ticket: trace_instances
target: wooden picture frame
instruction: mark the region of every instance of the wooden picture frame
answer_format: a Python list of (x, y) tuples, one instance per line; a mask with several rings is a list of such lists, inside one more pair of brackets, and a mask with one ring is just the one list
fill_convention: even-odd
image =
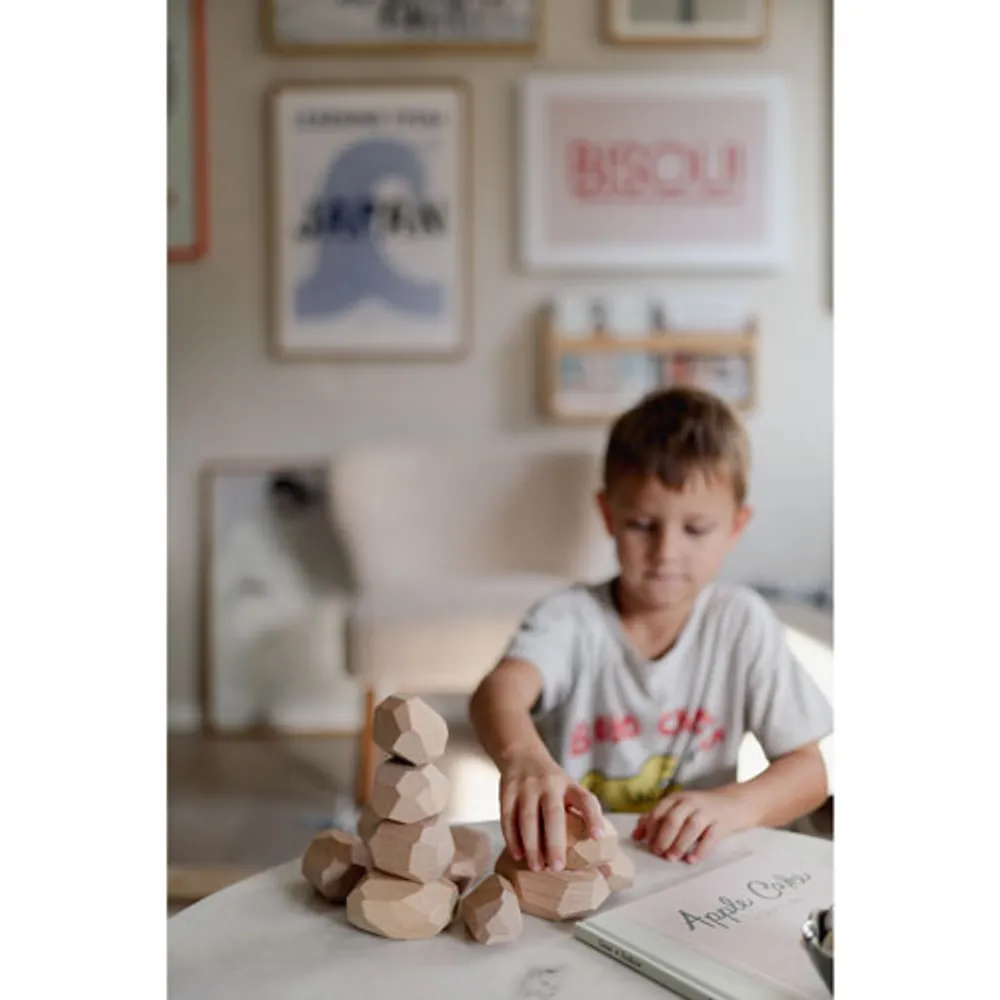
[[(325, 480), (331, 460), (327, 455), (213, 460), (203, 466), (200, 477), (200, 632), (199, 695), (202, 732), (214, 738), (354, 735), (362, 724), (363, 695), (346, 670), (343, 623), (346, 606), (345, 579), (349, 572), (326, 512)], [(275, 509), (275, 483), (283, 479), (308, 483), (313, 492), (290, 530), (280, 531), (283, 514)], [(232, 678), (244, 675), (254, 686), (253, 697), (234, 688)]]
[(168, 111), (167, 124), (168, 146), (168, 263), (195, 262), (205, 255), (208, 249), (209, 189), (207, 140), (205, 9), (204, 0), (168, 0)]
[[(490, 6), (514, 9), (511, 15), (530, 22), (530, 28), (520, 30), (499, 24), (488, 30), (462, 36), (459, 28), (452, 26), (450, 35), (432, 22), (401, 24), (397, 28), (363, 24), (365, 20), (377, 21), (382, 13), (394, 7), (400, 23), (406, 19), (408, 9), (418, 14), (424, 9), (431, 18), (439, 10), (446, 13), (444, 0), (356, 0), (341, 15), (343, 27), (338, 26), (331, 8), (345, 0), (260, 0), (261, 34), (265, 51), (284, 56), (312, 57), (326, 55), (391, 55), (456, 53), (494, 55), (535, 54), (542, 48), (546, 0), (499, 0)], [(485, 18), (503, 16), (505, 10), (472, 11)], [(297, 25), (281, 25), (284, 7), (295, 7), (283, 14), (286, 20), (298, 19)], [(458, 7), (475, 6), (482, 0), (458, 0)], [(355, 37), (346, 37), (347, 29), (355, 31)], [(523, 15), (518, 14), (521, 8), (527, 8)]]
[[(772, 0), (602, 0), (602, 32), (605, 43), (616, 46), (659, 47), (674, 46), (753, 47), (763, 45), (769, 38), (772, 15)], [(629, 8), (636, 3), (658, 3), (664, 10), (659, 20), (653, 15), (641, 22), (630, 16)], [(726, 19), (726, 12), (735, 5), (745, 8), (745, 17)], [(699, 18), (699, 7), (704, 13), (706, 4), (715, 6), (713, 18)]]
[[(269, 351), (278, 361), (456, 361), (466, 356), (472, 339), (472, 135), (470, 87), (458, 79), (289, 80), (275, 84), (266, 95)], [(392, 184), (393, 194), (384, 194), (384, 184)]]
[[(614, 330), (602, 330), (586, 336), (566, 336), (550, 319), (542, 330), (541, 369), (541, 404), (544, 415), (555, 424), (604, 425), (635, 404), (649, 392), (679, 384), (691, 384), (716, 393), (737, 410), (746, 413), (755, 409), (757, 397), (757, 324), (751, 321), (743, 331), (687, 331), (670, 329), (654, 331), (642, 336), (617, 334)], [(734, 394), (733, 382), (742, 390)]]
[(531, 73), (521, 82), (520, 203), (520, 256), (527, 271), (738, 273), (774, 273), (786, 267), (791, 255), (793, 183), (790, 103), (787, 80), (777, 75), (703, 76), (643, 72), (592, 74)]

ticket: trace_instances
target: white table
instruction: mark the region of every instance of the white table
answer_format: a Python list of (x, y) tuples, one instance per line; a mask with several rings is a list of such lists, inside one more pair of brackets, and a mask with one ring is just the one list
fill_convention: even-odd
[[(572, 938), (572, 922), (555, 923), (524, 915), (524, 932), (515, 943), (483, 947), (469, 939), (459, 919), (437, 937), (424, 941), (392, 941), (359, 931), (346, 922), (345, 908), (323, 902), (303, 880), (297, 859), (271, 869), (205, 899), (168, 920), (168, 977), (170, 1000), (334, 1000), (341, 997), (365, 1000), (441, 1000), (454, 995), (461, 1000), (614, 1000), (618, 997), (658, 1000), (674, 995)], [(636, 882), (632, 889), (613, 895), (604, 908), (647, 894), (691, 874), (692, 867), (659, 859), (633, 843), (629, 837), (637, 817), (620, 813), (611, 817), (636, 865)], [(726, 841), (703, 865), (709, 866), (746, 848), (803, 835), (771, 830), (753, 830)], [(498, 824), (483, 824), (499, 853), (502, 843)]]

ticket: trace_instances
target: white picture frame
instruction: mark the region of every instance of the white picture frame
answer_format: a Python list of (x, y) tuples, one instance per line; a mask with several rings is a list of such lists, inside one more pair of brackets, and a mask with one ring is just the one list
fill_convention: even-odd
[(306, 57), (327, 54), (371, 54), (398, 55), (414, 53), (481, 52), (485, 54), (533, 53), (541, 46), (545, 0), (260, 0), (264, 49), (281, 55)]
[(689, 76), (642, 73), (607, 74), (531, 74), (522, 81), (520, 94), (521, 260), (525, 270), (607, 272), (633, 271), (763, 273), (779, 271), (789, 260), (792, 183), (789, 101), (785, 79), (775, 76)]
[(362, 718), (362, 691), (347, 669), (345, 650), (346, 595), (350, 592), (350, 569), (343, 545), (327, 513), (329, 459), (318, 457), (214, 460), (202, 469), (202, 619), (201, 716), (205, 734), (230, 738), (270, 732), (291, 735), (336, 735), (357, 732)]
[(770, 28), (772, 0), (603, 0), (603, 34), (608, 44), (640, 46), (694, 45), (728, 46), (733, 45), (759, 46), (768, 39)]
[(469, 99), (466, 84), (452, 80), (316, 82), (277, 83), (268, 96), (270, 147), (270, 349), (276, 360), (416, 361), (460, 359), (468, 349), (471, 324), (471, 204)]

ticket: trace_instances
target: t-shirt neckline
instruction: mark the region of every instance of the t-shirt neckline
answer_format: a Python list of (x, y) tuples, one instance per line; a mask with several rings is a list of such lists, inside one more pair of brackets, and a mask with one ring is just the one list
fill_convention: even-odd
[(628, 659), (642, 668), (651, 669), (668, 665), (679, 657), (691, 642), (704, 608), (712, 584), (706, 585), (696, 597), (690, 613), (674, 643), (665, 653), (654, 659), (648, 659), (640, 654), (624, 627), (614, 600), (614, 587), (620, 578), (616, 576), (605, 581), (601, 587), (600, 600), (606, 623), (615, 639), (621, 646)]

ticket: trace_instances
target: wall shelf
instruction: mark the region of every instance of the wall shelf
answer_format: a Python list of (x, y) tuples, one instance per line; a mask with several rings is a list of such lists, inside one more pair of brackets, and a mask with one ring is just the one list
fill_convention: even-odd
[(693, 384), (718, 394), (737, 409), (745, 412), (755, 405), (757, 328), (755, 322), (731, 331), (656, 330), (643, 337), (623, 336), (604, 330), (585, 336), (565, 334), (550, 321), (542, 331), (542, 410), (552, 422), (574, 424), (605, 424), (651, 391), (677, 384)]

